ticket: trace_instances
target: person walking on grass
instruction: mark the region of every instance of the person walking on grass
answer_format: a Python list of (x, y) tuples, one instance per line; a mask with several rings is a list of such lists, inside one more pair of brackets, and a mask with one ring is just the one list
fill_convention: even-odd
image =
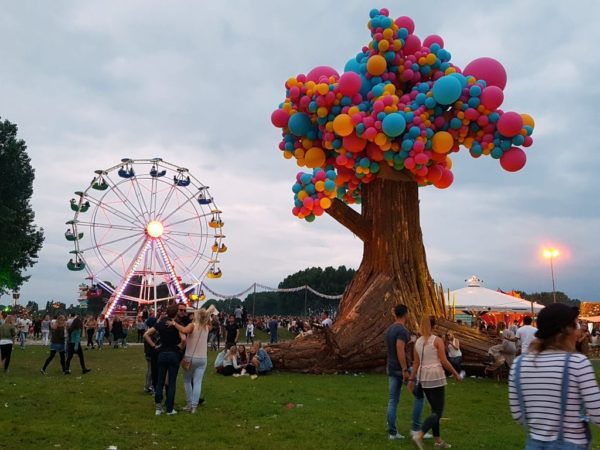
[(90, 346), (93, 350), (95, 348), (93, 339), (96, 328), (96, 320), (92, 315), (88, 315), (85, 320), (84, 325), (84, 327), (86, 331), (87, 339), (87, 343), (86, 348), (90, 348)]
[(45, 347), (49, 344), (50, 326), (51, 322), (50, 317), (49, 315), (46, 315), (42, 321), (41, 324), (42, 342)]
[(17, 331), (15, 323), (15, 317), (11, 315), (7, 315), (3, 310), (2, 314), (3, 322), (0, 326), (0, 353), (1, 361), (4, 366), (4, 372), (6, 373), (9, 367), (14, 341), (17, 335)]
[(51, 338), (50, 353), (43, 366), (41, 373), (45, 375), (47, 374), (46, 369), (57, 353), (59, 353), (61, 367), (64, 374), (66, 369), (65, 362), (65, 354), (66, 332), (65, 325), (66, 327), (66, 320), (64, 315), (60, 315), (51, 326)]
[(205, 309), (199, 309), (194, 312), (194, 319), (190, 324), (184, 327), (173, 321), (167, 323), (176, 327), (178, 331), (187, 335), (184, 359), (181, 366), (185, 369), (183, 374), (185, 393), (186, 391), (186, 405), (182, 410), (195, 414), (198, 406), (201, 402), (202, 382), (207, 364), (207, 349), (208, 334), (211, 327), (211, 321), (209, 312)]
[(83, 351), (81, 345), (81, 340), (83, 329), (83, 324), (80, 317), (76, 316), (73, 320), (68, 331), (68, 354), (64, 371), (65, 375), (71, 374), (70, 364), (74, 354), (78, 355), (81, 368), (83, 374), (89, 373), (91, 369), (86, 368)]
[(576, 352), (576, 344), (578, 336), (577, 321), (578, 309), (559, 303), (547, 305), (539, 314), (537, 322), (538, 328), (533, 341), (528, 347), (529, 351), (516, 359), (511, 369), (509, 377), (509, 401), (512, 417), (527, 429), (528, 435), (525, 450), (570, 450), (591, 448), (591, 437), (588, 421), (600, 426), (600, 391), (592, 365), (586, 356)]
[[(156, 349), (158, 352), (157, 362), (158, 368), (157, 384), (155, 388), (155, 415), (159, 416), (163, 413), (162, 400), (166, 379), (168, 373), (168, 384), (166, 400), (166, 407), (167, 415), (172, 415), (177, 414), (174, 405), (176, 390), (176, 381), (179, 369), (181, 358), (181, 353), (180, 344), (184, 338), (175, 327), (167, 324), (167, 321), (174, 321), (178, 312), (178, 305), (174, 303), (167, 307), (167, 312), (166, 317), (162, 317), (153, 327), (148, 329), (143, 337), (150, 347)], [(156, 345), (151, 338), (157, 332), (160, 337), (160, 344)]]
[(387, 352), (387, 358), (386, 371), (388, 376), (389, 392), (389, 397), (387, 409), (387, 417), (388, 435), (390, 440), (401, 439), (405, 438), (397, 432), (396, 422), (397, 410), (403, 383), (409, 379), (409, 368), (406, 356), (406, 347), (410, 340), (410, 334), (405, 326), (408, 310), (405, 305), (400, 304), (395, 306), (392, 310), (395, 320), (393, 324), (389, 326), (385, 333), (385, 341)]
[(444, 407), (446, 379), (444, 368), (453, 375), (459, 383), (462, 379), (446, 356), (445, 345), (442, 339), (432, 333), (433, 319), (428, 316), (424, 316), (420, 325), (420, 336), (415, 344), (414, 355), (413, 371), (409, 380), (408, 388), (412, 391), (416, 390), (415, 383), (420, 386), (431, 407), (431, 413), (422, 424), (421, 430), (414, 434), (412, 438), (415, 445), (419, 450), (424, 450), (423, 440), (425, 433), (431, 429), (435, 440), (434, 448), (451, 448), (450, 444), (442, 440), (440, 434), (440, 423)]

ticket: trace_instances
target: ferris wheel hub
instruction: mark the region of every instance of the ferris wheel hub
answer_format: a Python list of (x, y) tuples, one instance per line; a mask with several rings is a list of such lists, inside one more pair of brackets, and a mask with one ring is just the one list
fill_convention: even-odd
[(154, 220), (154, 221), (149, 222), (146, 227), (146, 232), (149, 236), (153, 238), (157, 238), (161, 237), (164, 231), (164, 227), (162, 223), (159, 221)]

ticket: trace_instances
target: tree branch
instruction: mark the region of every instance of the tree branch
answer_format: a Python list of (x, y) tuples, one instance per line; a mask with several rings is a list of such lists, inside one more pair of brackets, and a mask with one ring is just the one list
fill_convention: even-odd
[(337, 198), (332, 201), (331, 207), (325, 210), (328, 214), (362, 240), (365, 241), (370, 239), (370, 232), (367, 223), (363, 217), (357, 212)]
[(414, 176), (410, 173), (404, 170), (400, 171), (393, 169), (388, 165), (382, 163), (380, 167), (380, 171), (378, 175), (380, 178), (393, 181), (404, 182), (414, 182), (415, 180)]

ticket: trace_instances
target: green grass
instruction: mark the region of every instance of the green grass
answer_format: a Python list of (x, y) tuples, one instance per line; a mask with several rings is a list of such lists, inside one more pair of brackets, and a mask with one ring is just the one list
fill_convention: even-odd
[[(203, 393), (206, 401), (195, 416), (183, 413), (170, 417), (155, 417), (153, 398), (143, 393), (145, 362), (141, 346), (85, 352), (86, 362), (93, 372), (81, 377), (76, 359), (72, 365), (73, 374), (67, 377), (60, 372), (58, 360), (53, 361), (44, 377), (39, 371), (48, 352), (44, 347), (32, 346), (23, 351), (15, 347), (9, 375), (0, 376), (0, 449), (105, 449), (112, 444), (121, 449), (299, 449), (303, 448), (334, 449), (370, 448), (375, 449), (412, 448), (409, 442), (391, 442), (387, 440), (385, 414), (387, 399), (387, 378), (383, 375), (337, 375), (319, 376), (278, 373), (256, 379), (223, 377), (209, 370), (204, 378)], [(523, 449), (524, 431), (510, 418), (507, 402), (507, 386), (490, 380), (468, 379), (461, 384), (450, 381), (447, 391), (445, 416), (442, 421), (442, 436), (457, 449)], [(400, 432), (408, 434), (412, 397), (403, 391), (398, 415)], [(178, 379), (176, 407), (184, 404), (182, 380)], [(596, 443), (600, 437), (596, 432)]]

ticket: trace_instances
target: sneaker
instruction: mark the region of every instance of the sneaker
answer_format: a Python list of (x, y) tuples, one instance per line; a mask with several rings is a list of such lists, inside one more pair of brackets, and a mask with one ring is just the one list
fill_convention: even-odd
[(197, 408), (196, 407), (192, 407), (190, 410), (191, 415), (192, 414), (196, 414), (197, 410)]
[(254, 374), (253, 376), (252, 374), (250, 378), (253, 380), (257, 379), (258, 377), (258, 375)]
[(190, 412), (192, 410), (192, 406), (191, 405), (187, 405), (181, 409), (183, 410), (181, 411)]
[(451, 445), (444, 441), (439, 442), (434, 444), (434, 448), (439, 449), (447, 449), (451, 448)]
[(420, 450), (424, 450), (424, 446), (423, 439), (418, 435), (420, 434), (415, 434), (412, 438), (412, 440), (416, 448)]
[(70, 369), (66, 369), (64, 372), (65, 375), (69, 375), (71, 374), (71, 370)]
[(173, 409), (174, 410), (170, 410), (172, 411), (166, 413), (166, 415), (170, 416), (172, 415), (176, 415), (177, 413), (177, 411)]
[(237, 373), (232, 374), (233, 377), (240, 377), (241, 375)]
[(155, 407), (155, 414), (156, 416), (160, 416), (163, 412), (162, 406), (159, 402)]
[(40, 369), (40, 373), (44, 375), (47, 375), (47, 373), (45, 369)]
[[(423, 439), (429, 439), (433, 438), (433, 435), (429, 432), (428, 432), (423, 435)], [(411, 438), (415, 436), (419, 431), (415, 430), (411, 430), (410, 432)]]
[(406, 438), (402, 435), (398, 433), (396, 434), (389, 434), (389, 440), (396, 440), (402, 439)]
[(466, 376), (466, 372), (463, 370), (461, 370), (459, 374), (462, 379), (464, 379)]
[(87, 369), (83, 369), (82, 372), (84, 374), (86, 374), (92, 371), (92, 369), (86, 368)]

